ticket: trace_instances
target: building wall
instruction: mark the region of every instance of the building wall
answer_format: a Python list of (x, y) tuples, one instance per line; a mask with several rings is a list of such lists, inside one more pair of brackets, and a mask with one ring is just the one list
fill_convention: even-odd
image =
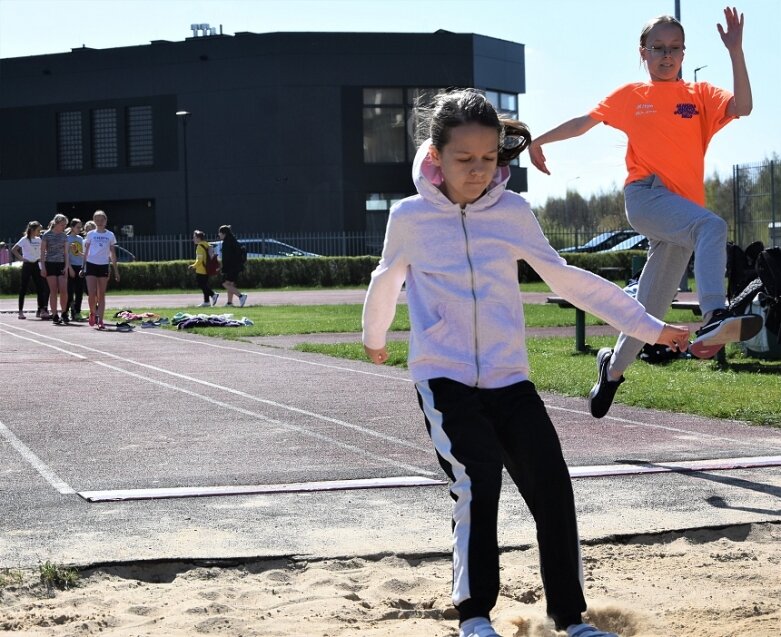
[[(221, 223), (232, 223), (237, 232), (278, 232), (364, 230), (366, 192), (412, 193), (410, 164), (365, 164), (363, 159), (362, 88), (367, 87), (422, 87), (471, 86), (520, 94), (524, 89), (523, 45), (475, 35), (439, 32), (428, 34), (286, 33), (199, 37), (176, 43), (160, 41), (143, 46), (101, 50), (76, 49), (69, 53), (0, 60), (0, 237), (18, 234), (30, 218), (46, 222), (57, 212), (85, 217), (93, 205), (103, 203), (113, 228), (134, 224), (137, 234), (189, 233), (196, 226), (212, 234)], [(136, 105), (152, 105), (154, 166), (126, 166), (125, 108)], [(118, 157), (117, 168), (92, 168), (91, 110), (114, 107), (119, 114)], [(85, 168), (69, 173), (58, 168), (57, 113), (81, 110)], [(185, 223), (183, 127), (175, 112), (190, 111), (186, 126), (189, 225)], [(515, 167), (511, 187), (525, 191), (525, 170)]]

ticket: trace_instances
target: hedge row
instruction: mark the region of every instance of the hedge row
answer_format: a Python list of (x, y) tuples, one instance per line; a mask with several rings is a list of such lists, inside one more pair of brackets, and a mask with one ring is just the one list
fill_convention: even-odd
[[(367, 286), (372, 272), (377, 267), (378, 257), (374, 256), (359, 257), (338, 257), (249, 259), (237, 282), (240, 288), (278, 288), (290, 286), (310, 287)], [(194, 272), (187, 267), (192, 261), (168, 261), (164, 262), (137, 262), (120, 264), (120, 283), (111, 282), (111, 289), (140, 290), (169, 289), (197, 289)], [(621, 268), (620, 278), (624, 278), (632, 271), (632, 256), (646, 256), (644, 251), (626, 251), (617, 253), (567, 254), (567, 261), (572, 264), (597, 273), (603, 268)], [(0, 267), (0, 294), (18, 294), (20, 282), (20, 267)], [(519, 267), (519, 281), (538, 281), (540, 277), (523, 261)]]

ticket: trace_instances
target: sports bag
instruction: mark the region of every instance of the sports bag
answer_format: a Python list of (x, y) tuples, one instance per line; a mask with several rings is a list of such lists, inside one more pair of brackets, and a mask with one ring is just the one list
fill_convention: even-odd
[(220, 270), (220, 265), (219, 260), (217, 256), (211, 246), (208, 247), (204, 246), (205, 253), (205, 261), (206, 275), (211, 276), (216, 275)]

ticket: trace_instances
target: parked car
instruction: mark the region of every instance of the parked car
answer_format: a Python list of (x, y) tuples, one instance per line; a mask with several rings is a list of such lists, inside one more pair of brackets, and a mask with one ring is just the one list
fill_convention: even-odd
[[(274, 239), (239, 239), (238, 242), (246, 247), (247, 255), (247, 259), (256, 258), (304, 257), (317, 257), (322, 256), (317, 254), (309, 252)], [(222, 241), (209, 242), (221, 260)]]
[(636, 236), (631, 237), (605, 250), (600, 250), (600, 252), (615, 252), (625, 250), (647, 250), (649, 246), (649, 241), (644, 235), (636, 234)]
[(561, 249), (559, 253), (586, 252), (593, 252), (604, 251), (639, 234), (633, 230), (620, 230), (602, 233), (594, 237), (584, 244), (580, 246), (574, 246)]

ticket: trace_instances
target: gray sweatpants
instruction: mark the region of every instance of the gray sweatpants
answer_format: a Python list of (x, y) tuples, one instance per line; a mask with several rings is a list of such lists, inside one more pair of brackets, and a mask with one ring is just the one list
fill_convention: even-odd
[[(694, 270), (699, 301), (703, 315), (726, 305), (725, 283), (727, 224), (723, 219), (710, 211), (668, 190), (657, 176), (629, 183), (625, 188), (625, 202), (628, 221), (635, 230), (649, 238), (648, 258), (639, 280), (637, 298), (651, 315), (662, 319), (670, 307), (692, 253), (695, 255)], [(644, 343), (621, 333), (618, 339), (611, 362), (611, 372), (622, 373), (636, 358)]]

